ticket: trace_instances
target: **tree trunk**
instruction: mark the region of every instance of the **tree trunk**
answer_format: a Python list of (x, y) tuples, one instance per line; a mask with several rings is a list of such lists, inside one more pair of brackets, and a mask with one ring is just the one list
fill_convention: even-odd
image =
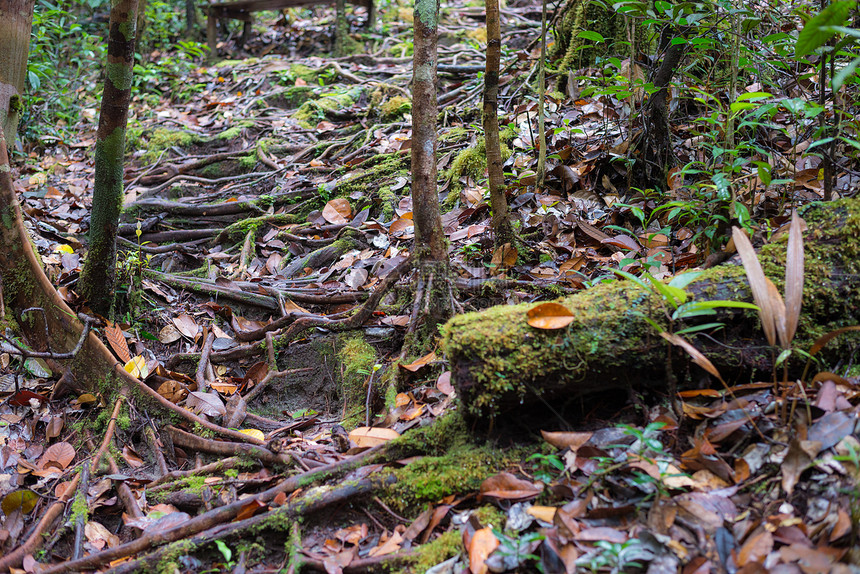
[(640, 155), (641, 159), (635, 179), (637, 187), (654, 187), (666, 190), (668, 173), (674, 162), (674, 156), (672, 143), (667, 99), (668, 95), (668, 87), (681, 60), (685, 48), (685, 44), (669, 44), (653, 80), (654, 87), (658, 89), (649, 98), (645, 119), (646, 127)]
[(510, 223), (504, 181), (498, 119), (498, 101), (501, 40), (500, 25), (499, 0), (486, 0), (486, 16), (487, 38), (486, 64), (484, 82), (483, 123), (492, 215), (492, 226), (496, 248), (514, 242), (514, 234)]
[(0, 0), (0, 121), (8, 149), (14, 149), (18, 123), (23, 107), (23, 95), (27, 70), (27, 60), (29, 48), (34, 4), (34, 0)]
[[(443, 347), (461, 398), (472, 414), (488, 416), (549, 400), (559, 411), (566, 401), (605, 390), (648, 387), (667, 389), (667, 344), (644, 317), (650, 317), (671, 332), (660, 297), (620, 278), (559, 300), (571, 311), (574, 320), (563, 329), (541, 330), (527, 325), (527, 312), (534, 304), (496, 307), (455, 317), (443, 327)], [(814, 205), (802, 213), (808, 229), (805, 233), (806, 276), (802, 315), (792, 348), (808, 351), (819, 337), (834, 330), (860, 323), (860, 239), (854, 231), (860, 227), (860, 200), (852, 199)], [(768, 347), (755, 311), (721, 308), (716, 316), (703, 317), (701, 323), (721, 322), (726, 326), (708, 336), (693, 336), (690, 341), (719, 369), (725, 381), (773, 380), (774, 361), (782, 349)], [(687, 289), (693, 300), (753, 300), (742, 266), (728, 264), (704, 271)], [(785, 272), (786, 250), (784, 240), (763, 247), (758, 255), (765, 273), (783, 292)], [(685, 353), (675, 351), (671, 366), (681, 388), (697, 383), (706, 373), (693, 365)], [(857, 335), (845, 334), (830, 342), (819, 357), (849, 360), (856, 353)], [(806, 360), (793, 354), (789, 366), (789, 382), (801, 375)], [(675, 331), (690, 325), (674, 324)]]
[(109, 315), (112, 307), (116, 285), (116, 239), (119, 217), (123, 201), (123, 174), (125, 134), (132, 83), (138, 0), (112, 0), (105, 83), (102, 100), (95, 154), (95, 179), (89, 238), (90, 244), (87, 259), (81, 274), (79, 285), (82, 295), (89, 300), (91, 308), (105, 316)]
[(439, 0), (416, 0), (414, 10), (413, 105), (413, 135), (411, 153), (413, 216), (415, 225), (415, 250), (420, 274), (412, 327), (414, 331), (420, 308), (424, 319), (425, 330), (434, 333), (438, 324), (450, 316), (452, 303), (449, 278), (447, 244), (442, 226), (437, 185), (436, 145), (437, 141), (437, 96), (436, 91)]
[(196, 2), (193, 0), (185, 0), (186, 24), (186, 28), (185, 33), (187, 39), (195, 39), (195, 30), (197, 23), (197, 11)]
[(447, 247), (441, 221), (437, 184), (436, 146), (437, 142), (437, 99), (436, 88), (437, 66), (437, 45), (439, 0), (416, 0), (414, 11), (413, 101), (413, 140), (411, 151), (413, 209), (416, 232), (415, 244), (421, 260), (447, 261)]
[(336, 17), (335, 26), (334, 49), (334, 53), (336, 57), (342, 57), (349, 54), (346, 46), (349, 29), (346, 14), (346, 4), (345, 0), (336, 0)]

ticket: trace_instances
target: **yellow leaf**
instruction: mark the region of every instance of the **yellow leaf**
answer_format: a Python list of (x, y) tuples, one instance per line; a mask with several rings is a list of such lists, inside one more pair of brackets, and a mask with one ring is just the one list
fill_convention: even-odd
[(265, 441), (265, 436), (263, 432), (257, 429), (241, 429), (240, 432), (250, 436), (256, 438), (261, 441)]
[(54, 247), (54, 251), (56, 251), (69, 254), (73, 254), (74, 252), (73, 248), (70, 246), (66, 244), (59, 244)]
[(148, 374), (148, 370), (145, 359), (142, 355), (138, 355), (130, 360), (124, 365), (124, 369), (133, 376), (140, 379), (145, 379)]
[(530, 515), (544, 522), (553, 523), (554, 517), (557, 509), (554, 507), (533, 505), (525, 511)]

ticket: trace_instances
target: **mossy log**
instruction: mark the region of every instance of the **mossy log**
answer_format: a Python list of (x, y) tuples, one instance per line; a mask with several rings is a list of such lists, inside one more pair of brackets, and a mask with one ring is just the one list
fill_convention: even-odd
[[(538, 330), (527, 325), (526, 313), (534, 304), (501, 306), (452, 318), (442, 329), (444, 350), (451, 365), (452, 377), (470, 413), (488, 417), (529, 402), (553, 400), (554, 405), (562, 406), (565, 399), (608, 390), (650, 387), (666, 389), (667, 344), (642, 315), (650, 317), (669, 330), (660, 297), (627, 280), (618, 280), (557, 300), (571, 310), (576, 319), (562, 330)], [(792, 346), (806, 352), (818, 337), (842, 327), (860, 323), (860, 199), (813, 205), (802, 213), (808, 228), (804, 233), (806, 281), (800, 323)], [(767, 346), (756, 311), (724, 308), (705, 320), (722, 322), (725, 327), (707, 336), (697, 335), (691, 341), (708, 357), (728, 382), (749, 382), (751, 375), (771, 381), (774, 362), (781, 350)], [(743, 267), (728, 264), (707, 270), (686, 289), (693, 300), (753, 301)], [(785, 235), (760, 250), (759, 258), (766, 274), (783, 293), (787, 239)], [(688, 386), (705, 375), (678, 349), (674, 350), (672, 364), (680, 386)], [(835, 338), (819, 356), (825, 360), (850, 358), (857, 339), (848, 334)], [(799, 357), (788, 362), (789, 376), (798, 377), (806, 361)]]

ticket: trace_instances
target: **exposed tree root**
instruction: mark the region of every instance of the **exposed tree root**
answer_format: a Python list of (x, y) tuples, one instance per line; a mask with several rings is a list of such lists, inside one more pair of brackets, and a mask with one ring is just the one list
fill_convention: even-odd
[[(0, 239), (5, 247), (0, 254), (5, 303), (13, 313), (31, 347), (51, 349), (75, 349), (84, 327), (56, 291), (42, 269), (40, 260), (33, 250), (21, 217), (21, 213), (11, 181), (8, 159), (4, 142), (0, 139), (0, 211), (4, 216), (0, 231)], [(125, 371), (113, 355), (92, 332), (85, 336), (79, 351), (68, 365), (71, 383), (92, 391), (109, 382), (104, 392), (115, 390), (126, 396), (136, 392), (184, 419), (239, 442), (263, 445), (262, 441), (248, 435), (216, 425), (171, 402)], [(20, 320), (22, 311), (35, 306), (43, 308), (45, 322)]]
[[(225, 538), (247, 535), (257, 529), (280, 524), (285, 524), (287, 520), (310, 515), (336, 504), (352, 500), (394, 483), (394, 476), (388, 473), (355, 481), (349, 481), (328, 489), (323, 493), (311, 491), (308, 495), (293, 500), (278, 508), (241, 521), (227, 524), (220, 524), (182, 541), (184, 547), (198, 548)], [(129, 574), (153, 567), (171, 551), (171, 546), (165, 546), (147, 555), (106, 571), (112, 574)], [(74, 571), (70, 568), (61, 568), (64, 564), (44, 571), (49, 574)]]
[[(147, 534), (135, 540), (83, 558), (50, 566), (42, 570), (42, 574), (56, 574), (79, 571), (97, 568), (112, 561), (134, 555), (156, 546), (184, 539), (231, 521), (249, 504), (268, 504), (280, 493), (289, 494), (317, 479), (330, 478), (376, 460), (386, 460), (386, 445), (381, 445), (350, 458), (287, 478), (275, 486), (263, 492), (201, 514), (176, 527)], [(19, 565), (20, 561), (9, 560), (8, 556), (0, 561), (0, 568)], [(301, 499), (297, 506), (291, 507), (294, 511), (308, 506), (308, 500)], [(20, 559), (25, 555), (21, 552)]]

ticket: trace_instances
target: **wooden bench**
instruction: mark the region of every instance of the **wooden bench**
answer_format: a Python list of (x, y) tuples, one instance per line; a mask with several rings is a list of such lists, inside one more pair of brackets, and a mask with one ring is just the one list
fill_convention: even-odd
[[(231, 19), (240, 20), (244, 22), (241, 44), (245, 43), (248, 39), (253, 21), (252, 13), (267, 10), (278, 10), (292, 7), (325, 4), (334, 4), (335, 0), (236, 0), (232, 1), (213, 2), (208, 5), (207, 38), (210, 54), (214, 56), (216, 52), (217, 34), (217, 21), (223, 19)], [(368, 11), (368, 22), (373, 22), (375, 15), (375, 9), (373, 0), (346, 0), (352, 4), (366, 7)]]

